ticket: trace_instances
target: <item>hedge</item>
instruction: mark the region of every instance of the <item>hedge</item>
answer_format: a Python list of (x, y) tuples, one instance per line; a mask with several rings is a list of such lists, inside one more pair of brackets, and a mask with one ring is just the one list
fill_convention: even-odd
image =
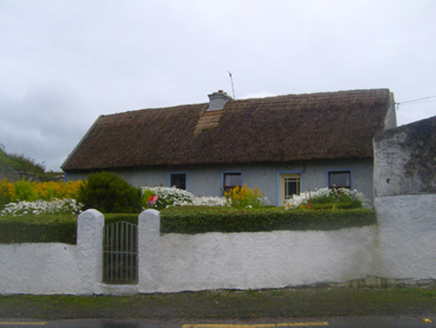
[[(273, 207), (257, 209), (250, 209), (244, 210), (225, 207), (182, 206), (169, 208), (161, 211), (161, 226), (160, 230), (162, 234), (173, 233), (193, 234), (211, 232), (252, 232), (282, 230), (294, 230), (298, 231), (311, 230), (336, 230), (344, 228), (358, 227), (376, 224), (376, 215), (374, 210), (366, 209), (342, 210), (288, 210)], [(15, 243), (23, 243), (56, 242), (76, 245), (77, 216), (65, 215), (55, 215), (41, 216), (27, 215), (19, 217), (0, 217), (0, 243), (6, 244)], [(121, 221), (138, 224), (138, 214), (105, 214), (105, 225)]]
[[(45, 216), (25, 215), (26, 216), (4, 217), (0, 217), (0, 244), (23, 243), (47, 243), (56, 242), (70, 244), (76, 244), (77, 216), (65, 215), (49, 215)], [(120, 221), (126, 221), (134, 224), (138, 223), (138, 214), (105, 214), (105, 224), (108, 224)]]
[(359, 227), (376, 224), (377, 220), (375, 211), (371, 209), (359, 209), (345, 210), (341, 209), (329, 210), (286, 210), (282, 208), (277, 208), (247, 209), (247, 210), (228, 208), (217, 208), (209, 209), (202, 207), (193, 207), (185, 206), (182, 211), (175, 208), (166, 209), (161, 212), (161, 233), (178, 233), (191, 234), (211, 232), (252, 232), (282, 230), (295, 230), (299, 231), (310, 230), (336, 230), (344, 228)]
[(25, 215), (27, 216), (0, 217), (0, 243), (8, 244), (13, 243), (33, 243), (56, 242), (70, 244), (76, 244), (77, 216), (55, 215), (48, 215), (43, 217), (32, 215)]

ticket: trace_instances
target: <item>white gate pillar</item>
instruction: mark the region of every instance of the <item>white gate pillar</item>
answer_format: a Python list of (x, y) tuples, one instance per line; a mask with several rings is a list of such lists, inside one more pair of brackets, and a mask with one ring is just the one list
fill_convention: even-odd
[(138, 269), (138, 290), (142, 293), (152, 293), (158, 291), (159, 285), (159, 281), (160, 261), (159, 257), (160, 241), (160, 214), (158, 210), (150, 209), (141, 213), (138, 220), (138, 254), (139, 258)]
[(99, 294), (100, 292), (98, 285), (102, 281), (103, 259), (103, 240), (104, 218), (103, 214), (94, 209), (89, 209), (79, 215), (77, 223), (77, 247), (78, 271), (77, 269), (79, 294)]

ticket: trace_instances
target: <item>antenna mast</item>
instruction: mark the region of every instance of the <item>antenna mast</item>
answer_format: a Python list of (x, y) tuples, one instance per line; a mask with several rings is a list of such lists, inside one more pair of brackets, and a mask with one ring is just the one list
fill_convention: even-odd
[(228, 71), (231, 81), (232, 86), (233, 98), (234, 99), (236, 99), (235, 94), (233, 80), (232, 75), (230, 71)]

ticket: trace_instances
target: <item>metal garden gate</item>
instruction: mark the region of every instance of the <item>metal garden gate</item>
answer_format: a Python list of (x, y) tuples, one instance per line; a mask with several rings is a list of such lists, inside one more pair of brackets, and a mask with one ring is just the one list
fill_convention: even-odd
[(103, 282), (114, 284), (133, 284), (138, 282), (138, 229), (137, 225), (122, 221), (104, 226), (104, 233), (103, 264)]

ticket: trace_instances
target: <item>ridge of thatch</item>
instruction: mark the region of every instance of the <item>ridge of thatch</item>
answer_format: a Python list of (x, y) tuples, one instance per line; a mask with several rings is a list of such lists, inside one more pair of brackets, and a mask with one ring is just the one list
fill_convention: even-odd
[(174, 165), (283, 162), (326, 159), (365, 158), (373, 157), (372, 139), (376, 132), (382, 131), (389, 106), (390, 94), (388, 88), (374, 90), (359, 90), (297, 95), (289, 95), (264, 98), (240, 100), (230, 100), (221, 111), (207, 112), (208, 103), (172, 107), (140, 110), (101, 116), (62, 166), (63, 170), (78, 170), (122, 168), (167, 165)]

